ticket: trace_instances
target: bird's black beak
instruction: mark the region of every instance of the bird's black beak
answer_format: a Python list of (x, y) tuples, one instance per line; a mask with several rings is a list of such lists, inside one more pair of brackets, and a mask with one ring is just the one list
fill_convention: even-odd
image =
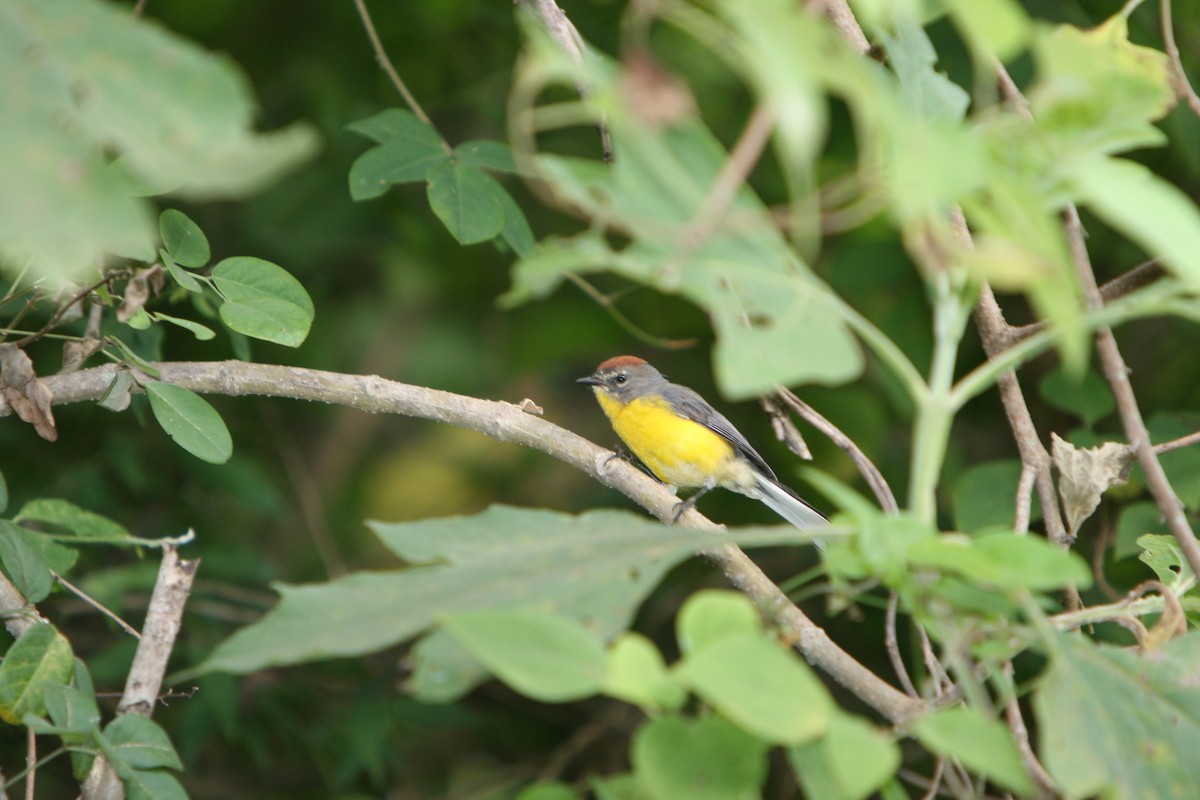
[(594, 374), (584, 377), (579, 378), (575, 381), (578, 383), (596, 386), (604, 385), (604, 381)]

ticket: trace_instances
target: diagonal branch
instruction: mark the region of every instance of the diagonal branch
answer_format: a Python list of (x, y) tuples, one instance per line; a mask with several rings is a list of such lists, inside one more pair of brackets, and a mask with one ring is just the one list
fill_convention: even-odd
[[(372, 413), (389, 413), (424, 418), (475, 430), (497, 440), (516, 443), (544, 452), (577, 468), (610, 487), (618, 490), (664, 521), (673, 520), (678, 498), (628, 464), (609, 462), (610, 452), (571, 432), (531, 414), (516, 404), (484, 400), (372, 377), (281, 366), (229, 361), (155, 363), (161, 380), (201, 393), (235, 396), (255, 395), (292, 398), (341, 405)], [(744, 552), (734, 546), (721, 546), (704, 552), (719, 567), (734, 586), (746, 593), (809, 661), (894, 723), (912, 720), (926, 710), (926, 704), (909, 697), (878, 677), (836, 644), (827, 633), (796, 607)], [(108, 365), (47, 377), (56, 404), (95, 400), (104, 395), (120, 367)], [(703, 530), (714, 530), (714, 524), (692, 509), (682, 517), (679, 524)], [(11, 413), (6, 405), (0, 405), (0, 417)]]

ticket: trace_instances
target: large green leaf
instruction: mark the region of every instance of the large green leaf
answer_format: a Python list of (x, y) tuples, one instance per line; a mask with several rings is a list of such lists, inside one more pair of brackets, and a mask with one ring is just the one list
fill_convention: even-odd
[(676, 669), (676, 677), (699, 696), (744, 730), (769, 743), (791, 745), (799, 745), (820, 735), (827, 729), (834, 705), (824, 687), (808, 666), (792, 651), (776, 640), (761, 634), (736, 634), (723, 637), (686, 656)]
[(1200, 634), (1193, 632), (1147, 655), (1117, 647), (1092, 645), (1078, 635), (1059, 634), (1048, 671), (1034, 695), (1033, 705), (1040, 732), (1039, 745), (1040, 757), (1063, 792), (1070, 797), (1102, 796), (1108, 800), (1183, 800), (1194, 796), (1200, 779), (1200, 690)]
[[(153, 257), (154, 225), (145, 203), (132, 197), (125, 175), (146, 195), (174, 191), (195, 197), (242, 196), (259, 188), (313, 153), (317, 140), (311, 128), (297, 125), (271, 134), (257, 135), (251, 126), (257, 110), (244, 76), (229, 59), (216, 56), (115, 4), (93, 0), (13, 0), (0, 6), (0, 147), (7, 157), (6, 190), (0, 198), (0, 235), (7, 257), (18, 251), (35, 254), (38, 271), (68, 277), (92, 266), (99, 255), (113, 253), (149, 260)], [(120, 156), (115, 169), (106, 164), (111, 153)]]
[(525, 695), (546, 702), (562, 702), (584, 698), (599, 692), (605, 673), (605, 655), (599, 640), (573, 620), (540, 611), (487, 609), (455, 613), (438, 618), (440, 625), (464, 645), (469, 652), (506, 684)]
[(631, 755), (638, 782), (651, 800), (756, 800), (761, 797), (761, 788), (767, 774), (766, 745), (717, 716), (694, 720), (668, 715), (644, 724), (634, 736)]
[(901, 762), (900, 749), (888, 735), (862, 719), (839, 712), (832, 716), (827, 732), (820, 738), (801, 747), (788, 749), (788, 758), (807, 797), (829, 800), (863, 800), (877, 790), (894, 775)]
[(552, 511), (495, 506), (478, 515), (398, 524), (370, 524), (386, 545), (414, 566), (402, 570), (356, 573), (328, 583), (305, 586), (277, 585), (282, 601), (257, 623), (247, 626), (225, 640), (197, 670), (249, 673), (270, 666), (374, 652), (418, 635), (433, 623), (433, 615), (472, 610), (525, 607), (558, 613), (581, 622), (600, 639), (610, 639), (628, 626), (637, 605), (669, 568), (696, 551), (731, 539), (745, 546), (797, 540), (795, 530), (784, 527), (709, 534), (673, 528), (627, 512), (601, 510), (574, 517)]
[(0, 718), (13, 725), (21, 724), (26, 714), (40, 716), (45, 712), (44, 691), (48, 686), (67, 683), (70, 679), (74, 662), (70, 644), (52, 625), (41, 623), (28, 628), (9, 649), (0, 665)]
[(971, 707), (948, 708), (923, 717), (912, 726), (913, 733), (922, 743), (936, 754), (961, 761), (967, 767), (984, 775), (998, 784), (1020, 795), (1029, 795), (1033, 790), (1033, 783), (1025, 767), (1018, 749), (1007, 726)]

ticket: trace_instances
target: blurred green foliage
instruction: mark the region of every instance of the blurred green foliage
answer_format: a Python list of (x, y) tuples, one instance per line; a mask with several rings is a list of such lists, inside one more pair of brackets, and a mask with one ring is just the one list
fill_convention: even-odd
[[(212, 360), (235, 357), (385, 377), (482, 397), (536, 400), (550, 419), (606, 445), (614, 438), (589, 395), (572, 382), (610, 355), (633, 351), (718, 403), (789, 484), (797, 484), (797, 464), (754, 404), (718, 401), (730, 375), (713, 376), (713, 332), (699, 297), (660, 293), (611, 273), (591, 280), (644, 335), (695, 345), (662, 349), (633, 336), (593, 299), (568, 283), (546, 300), (500, 310), (519, 244), (508, 237), (464, 247), (448, 229), (446, 194), (431, 203), (420, 183), (395, 185), (375, 199), (353, 202), (352, 165), (372, 147), (351, 125), (401, 104), (375, 60), (353, 4), (150, 1), (147, 16), (241, 66), (262, 107), (255, 127), (271, 132), (301, 121), (314, 127), (320, 143), (310, 161), (261, 193), (233, 202), (177, 203), (207, 236), (213, 261), (249, 254), (283, 266), (303, 285), (317, 314), (300, 349), (221, 335), (206, 341), (158, 326), (119, 334), (144, 358)], [(548, 457), (434, 423), (255, 398), (210, 398), (232, 434), (234, 456), (217, 467), (176, 448), (154, 422), (153, 398), (137, 396), (130, 412), (117, 415), (92, 405), (57, 409), (59, 441), (51, 444), (8, 418), (0, 426), (0, 466), (13, 510), (44, 497), (60, 497), (117, 521), (132, 535), (149, 539), (198, 532), (187, 552), (204, 560), (173, 664), (192, 667), (275, 603), (270, 582), (307, 583), (401, 562), (362, 525), (365, 518), (395, 522), (479, 511), (497, 502), (575, 512), (627, 501)], [(185, 763), (181, 779), (196, 798), (507, 797), (536, 777), (566, 739), (601, 721), (624, 733), (634, 724), (591, 701), (544, 707), (493, 682), (452, 705), (424, 705), (397, 690), (419, 667), (421, 653), (394, 648), (351, 659), (196, 680), (199, 691), (155, 711)], [(439, 3), (371, 4), (375, 25), (397, 69), (448, 143), (507, 139), (507, 101), (522, 38), (509, 3), (448, 0)], [(927, 291), (894, 229), (878, 217), (814, 245), (800, 232), (794, 237), (812, 272), (891, 339), (923, 373), (934, 350)], [(969, 531), (1004, 522), (994, 494), (1013, 492), (1015, 447), (994, 392), (973, 401), (957, 418), (942, 472), (943, 527)], [(1167, 346), (1196, 336), (1193, 322), (1172, 318), (1133, 322), (1118, 331), (1135, 389), (1158, 440), (1191, 432), (1200, 396), (1200, 365), (1191, 346)], [(870, 454), (894, 488), (907, 485), (913, 405), (897, 378), (869, 357), (861, 378), (846, 387), (807, 387), (802, 395)], [(674, 27), (656, 25), (640, 34), (667, 71), (686, 78), (711, 134), (728, 150), (754, 104), (738, 73)], [(1057, 359), (1046, 355), (1021, 371), (1038, 428), (1122, 438), (1107, 399), (1063, 372)], [(1118, 596), (1154, 573), (1137, 559), (1136, 537), (1159, 528), (1151, 510), (1110, 505), (1085, 525), (1077, 549), (1112, 568), (1086, 600)], [(784, 202), (797, 185), (819, 185), (846, 172), (855, 157), (854, 110), (836, 98), (822, 107), (827, 143), (811, 169), (767, 157), (750, 182), (768, 206)], [(90, 667), (98, 692), (119, 692), (134, 644), (72, 596), (57, 589), (38, 606), (55, 620)], [(86, 592), (138, 620), (155, 573), (154, 552), (86, 547), (73, 571)], [(1171, 146), (1135, 151), (1135, 159), (1194, 199), (1200, 193), (1200, 120), (1178, 107), (1159, 123)], [(670, 622), (686, 593), (721, 580), (703, 563), (679, 566), (643, 605), (635, 624), (672, 661), (676, 644)], [(890, 677), (875, 594), (822, 621), (832, 637), (879, 674)], [(990, 33), (944, 17), (926, 28), (941, 69), (968, 96), (978, 83), (971, 48)], [(1120, 210), (1104, 207), (1102, 220), (1083, 212), (1093, 261), (1101, 280), (1123, 273), (1145, 257), (1137, 245), (1114, 233)], [(623, 3), (597, 0), (563, 5), (587, 41), (611, 56), (621, 54)], [(547, 206), (518, 179), (497, 174), (537, 237), (578, 235), (584, 223)], [(754, 741), (725, 729), (689, 733), (697, 753), (722, 742), (745, 753), (742, 786), (777, 785)], [(1116, 11), (1116, 2), (1024, 2), (1033, 17), (1091, 27)], [(610, 774), (628, 768), (626, 744), (599, 741), (553, 777)], [(1063, 283), (1041, 294), (1001, 296), (1011, 322), (1062, 313)], [(727, 523), (773, 522), (762, 507), (726, 492), (704, 498), (704, 513)], [(892, 743), (840, 711), (829, 734), (870, 749), (875, 762), (892, 764)], [(1066, 648), (1053, 664), (1055, 682), (1085, 668), (1107, 679), (1120, 655)], [(1179, 4), (1174, 25), (1189, 74), (1200, 76), (1200, 9)], [(1200, 464), (1190, 449), (1164, 460), (1192, 514), (1200, 503)], [(545, 146), (591, 160), (600, 156), (596, 133), (582, 128), (542, 134)], [(824, 437), (810, 435), (816, 465), (861, 489), (851, 463)], [(814, 556), (780, 548), (755, 557), (780, 582), (811, 566)], [(204, 297), (179, 290), (157, 309), (186, 318), (216, 316)], [(644, 759), (686, 722), (671, 717), (639, 735), (632, 758)], [(1157, 8), (1145, 7), (1130, 19), (1131, 41), (1158, 47)], [(38, 774), (45, 796), (74, 796), (65, 759)], [(30, 351), (40, 375), (59, 369), (60, 348), (44, 341)], [(24, 731), (5, 728), (0, 765), (23, 759)], [(792, 340), (796, 364), (829, 353), (825, 342)], [(965, 370), (983, 358), (970, 333), (957, 359)], [(154, 228), (136, 209), (127, 211), (134, 240)], [(1031, 77), (1034, 57), (1023, 55), (1010, 66), (1019, 83)], [(821, 739), (791, 753), (792, 761), (820, 760)], [(755, 81), (768, 81), (779, 65), (750, 65)], [(943, 84), (939, 114), (962, 100)], [(828, 787), (852, 779), (844, 768), (822, 778)], [(1098, 635), (1128, 644), (1128, 635), (1110, 625)], [(855, 711), (862, 708), (834, 685), (835, 700)], [(47, 317), (36, 310), (21, 325), (36, 329)], [(850, 374), (859, 368), (840, 350), (838, 366)], [(797, 120), (791, 135), (816, 150)], [(906, 636), (901, 644), (919, 660), (919, 643)], [(962, 572), (987, 568), (965, 555)], [(1136, 472), (1128, 498), (1142, 488)]]

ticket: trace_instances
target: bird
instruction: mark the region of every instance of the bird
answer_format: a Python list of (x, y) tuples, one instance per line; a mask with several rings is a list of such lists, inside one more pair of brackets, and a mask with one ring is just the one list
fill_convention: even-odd
[(829, 524), (824, 516), (778, 480), (771, 468), (734, 425), (691, 388), (669, 382), (657, 369), (638, 356), (622, 355), (603, 361), (591, 375), (577, 379), (578, 383), (589, 385), (617, 435), (639, 463), (660, 482), (679, 488), (699, 490), (676, 509), (675, 520), (713, 487), (721, 487), (761, 501), (787, 521), (806, 531)]

